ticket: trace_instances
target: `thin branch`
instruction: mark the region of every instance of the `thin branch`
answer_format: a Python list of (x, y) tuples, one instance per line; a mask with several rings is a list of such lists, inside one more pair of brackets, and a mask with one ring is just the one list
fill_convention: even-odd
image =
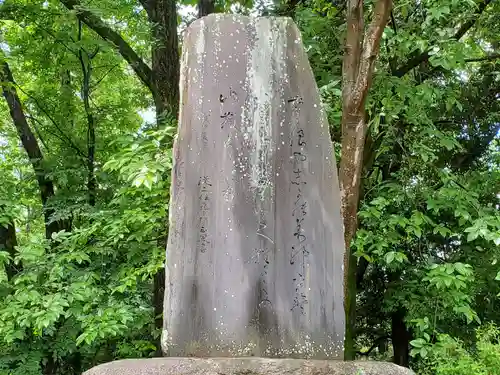
[[(67, 139), (63, 137), (59, 134), (55, 132), (50, 130), (46, 130), (47, 132), (48, 133), (59, 139), (61, 142), (66, 143), (67, 141)], [(37, 122), (38, 124), (43, 125), (39, 120), (32, 116), (28, 116), (26, 117)]]
[(493, 54), (491, 55), (490, 55), (482, 57), (465, 59), (465, 61), (466, 63), (473, 62), (490, 61), (498, 59), (500, 59), (500, 54)]
[(36, 134), (40, 140), (40, 141), (44, 147), (47, 151), (51, 151), (50, 150), (47, 144), (41, 134), (35, 123), (37, 123), (42, 126), (41, 122), (34, 117), (29, 115), (26, 115), (26, 118), (32, 121), (32, 125), (34, 129)]
[[(121, 65), (117, 64), (108, 69), (108, 70), (99, 80), (92, 85), (92, 90), (94, 90), (109, 74), (116, 68), (120, 66)], [(94, 69), (95, 70), (96, 70), (95, 66)]]
[(16, 87), (22, 92), (33, 100), (37, 106), (52, 123), (61, 134), (75, 151), (77, 151), (80, 155), (81, 156), (85, 158), (87, 157), (78, 147), (69, 136), (67, 136), (65, 132), (60, 128), (58, 124), (55, 120), (49, 113), (39, 102), (35, 97), (23, 90), (21, 86), (20, 86), (16, 83)]
[(394, 15), (394, 13), (391, 9), (390, 15), (391, 19), (391, 23), (395, 34), (397, 34), (397, 26)]
[(157, 91), (153, 79), (152, 70), (122, 37), (122, 36), (110, 28), (104, 21), (87, 9), (77, 0), (60, 0), (63, 5), (70, 10), (75, 11), (77, 18), (80, 20), (105, 40), (112, 44), (119, 52), (122, 56), (130, 65), (139, 78), (148, 88), (155, 97)]
[[(469, 31), (486, 8), (493, 0), (483, 0), (478, 6), (473, 18), (472, 18), (463, 24), (452, 37), (452, 39), (458, 40), (468, 31)], [(394, 76), (398, 77), (402, 77), (414, 68), (421, 64), (429, 59), (430, 55), (430, 49), (420, 54), (415, 55), (407, 61), (405, 65), (397, 69)]]
[[(89, 54), (82, 46), (79, 51), (79, 59), (81, 66), (83, 76), (81, 92), (87, 119), (87, 159), (88, 179), (87, 184), (89, 204), (91, 206), (95, 206), (96, 200), (96, 189), (95, 166), (95, 123), (93, 114), (90, 105), (90, 99), (92, 66), (92, 60), (100, 50), (98, 46), (95, 51)], [(82, 32), (83, 28), (82, 21), (78, 20), (78, 40), (82, 41)], [(87, 58), (87, 63), (85, 63), (84, 52)]]
[(58, 42), (59, 43), (74, 55), (77, 55), (77, 52), (72, 49), (62, 40), (58, 38), (48, 29), (47, 29), (36, 22), (33, 23), (39, 28), (45, 32), (54, 39), (54, 41)]
[(365, 352), (357, 351), (356, 353), (360, 355), (367, 356), (376, 348), (377, 348), (380, 343), (387, 340), (389, 340), (392, 338), (388, 335), (387, 335), (385, 336), (384, 336), (377, 338), (369, 349), (369, 350)]
[(96, 55), (97, 55), (100, 50), (100, 48), (98, 45), (95, 50), (95, 51), (90, 54), (88, 54), (90, 60), (94, 59)]

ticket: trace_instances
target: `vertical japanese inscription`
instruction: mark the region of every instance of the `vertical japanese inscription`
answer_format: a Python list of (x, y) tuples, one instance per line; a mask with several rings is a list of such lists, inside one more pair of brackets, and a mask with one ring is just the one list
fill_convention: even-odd
[(229, 91), (225, 94), (219, 94), (219, 101), (221, 105), (221, 111), (220, 115), (221, 121), (221, 129), (224, 129), (226, 127), (234, 127), (235, 113), (235, 109), (233, 108), (227, 109), (225, 105), (228, 104), (232, 107), (238, 103), (238, 96), (236, 92), (233, 88), (229, 87)]
[(261, 248), (253, 248), (253, 254), (249, 261), (262, 266), (262, 270), (260, 274), (260, 284), (259, 295), (258, 308), (262, 307), (267, 304), (272, 304), (269, 298), (268, 286), (267, 281), (268, 270), (270, 263), (269, 255), (270, 251), (268, 247)]
[[(305, 293), (307, 258), (309, 254), (307, 235), (304, 230), (304, 221), (308, 213), (308, 203), (305, 198), (304, 193), (305, 186), (307, 183), (304, 178), (304, 164), (307, 160), (305, 134), (303, 129), (298, 122), (295, 127), (293, 127), (291, 139), (291, 148), (292, 156), (291, 160), (292, 166), (292, 177), (290, 183), (291, 191), (295, 195), (292, 212), (293, 222), (293, 238), (290, 256), (290, 265), (298, 265), (298, 269), (293, 278), (293, 282), (295, 286), (295, 294), (291, 310), (299, 309), (302, 314), (305, 314), (304, 307), (308, 302), (306, 293)], [(303, 102), (301, 97), (297, 96), (287, 100), (292, 107), (292, 115), (297, 117), (300, 110), (300, 106)]]
[(211, 184), (208, 176), (204, 176), (199, 179), (198, 185), (199, 189), (199, 209), (200, 215), (198, 223), (199, 233), (197, 244), (197, 248), (199, 252), (205, 253), (210, 242), (208, 232), (208, 215), (210, 208), (210, 201), (209, 196)]

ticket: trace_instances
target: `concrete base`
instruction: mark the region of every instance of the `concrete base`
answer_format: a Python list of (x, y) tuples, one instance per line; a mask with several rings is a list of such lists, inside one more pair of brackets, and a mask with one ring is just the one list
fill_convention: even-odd
[(347, 362), (339, 361), (292, 359), (276, 359), (252, 357), (248, 358), (163, 358), (120, 360), (93, 367), (82, 375), (415, 375), (411, 370), (390, 363), (366, 361)]

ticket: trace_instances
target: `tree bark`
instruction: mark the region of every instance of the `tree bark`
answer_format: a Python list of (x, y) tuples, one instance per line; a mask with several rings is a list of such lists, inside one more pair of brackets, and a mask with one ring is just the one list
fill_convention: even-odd
[[(391, 2), (380, 0), (376, 3), (373, 17), (370, 26), (364, 35), (362, 1), (348, 0), (347, 9), (347, 30), (343, 68), (343, 106), (342, 129), (342, 155), (340, 169), (346, 249), (345, 267), (346, 319), (346, 359), (353, 359), (355, 354), (354, 347), (354, 330), (356, 299), (356, 285), (361, 285), (363, 274), (367, 264), (363, 264), (363, 270), (357, 270), (356, 259), (349, 250), (351, 241), (357, 229), (357, 213), (360, 191), (362, 166), (360, 161), (363, 157), (364, 138), (366, 134), (366, 124), (363, 117), (364, 106), (372, 75), (373, 65), (379, 46), (381, 33), (390, 13)], [(493, 0), (481, 0), (473, 16), (459, 28), (452, 38), (458, 40), (466, 34), (473, 26), (478, 18)], [(411, 57), (403, 66), (393, 71), (393, 76), (402, 77), (414, 68), (428, 60), (430, 52), (426, 51)], [(374, 48), (365, 48), (370, 45)], [(491, 59), (498, 57), (494, 55)]]
[(407, 329), (406, 325), (404, 321), (404, 311), (397, 311), (391, 315), (391, 320), (392, 336), (391, 334), (394, 355), (393, 362), (398, 365), (406, 367), (409, 367), (409, 350), (410, 334)]
[[(92, 55), (82, 48), (80, 48), (78, 52), (78, 56), (80, 63), (83, 77), (82, 81), (81, 94), (84, 103), (84, 107), (87, 119), (87, 182), (88, 202), (91, 207), (95, 206), (96, 200), (96, 192), (97, 184), (95, 174), (95, 144), (96, 140), (95, 131), (95, 123), (94, 118), (90, 104), (90, 83), (92, 71), (92, 59), (98, 54), (99, 48)], [(81, 41), (82, 31), (82, 22), (79, 20), (78, 29), (78, 40)]]
[(0, 223), (0, 251), (6, 251), (12, 259), (5, 265), (5, 269), (7, 276), (7, 278), (10, 282), (15, 275), (21, 271), (21, 266), (15, 266), (13, 262), (15, 255), (15, 246), (17, 246), (17, 241), (14, 222), (12, 221), (5, 226)]
[[(154, 318), (154, 324), (155, 328), (159, 329), (163, 329), (163, 306), (164, 302), (165, 282), (165, 269), (163, 268), (158, 272), (154, 275), (153, 290), (153, 296)], [(159, 357), (163, 356), (160, 342), (157, 342), (156, 345), (157, 349), (155, 355)]]
[(375, 5), (371, 22), (366, 31), (364, 29), (364, 17), (363, 2), (359, 0), (348, 0), (347, 7), (347, 30), (343, 63), (342, 114), (342, 150), (340, 166), (340, 183), (342, 198), (342, 212), (344, 220), (344, 236), (346, 251), (344, 262), (345, 278), (344, 282), (346, 319), (345, 360), (351, 360), (355, 358), (354, 341), (354, 329), (356, 302), (356, 259), (350, 250), (351, 243), (357, 229), (357, 214), (361, 181), (361, 174), (363, 163), (363, 154), (366, 132), (365, 105), (373, 74), (374, 63), (378, 53), (382, 34), (389, 17), (392, 4), (392, 0), (378, 0)]
[(53, 183), (47, 176), (47, 172), (44, 165), (44, 158), (39, 146), (36, 138), (28, 123), (21, 103), (15, 88), (15, 83), (8, 64), (4, 59), (0, 74), (2, 83), (3, 95), (9, 108), (10, 114), (27, 155), (34, 170), (40, 191), (41, 199), (44, 210), (45, 226), (46, 238), (50, 239), (53, 233), (56, 233), (62, 230), (69, 230), (69, 224), (65, 221), (59, 221), (51, 219), (55, 211), (48, 206), (48, 200), (54, 196), (54, 187)]
[(215, 12), (215, 4), (214, 0), (198, 0), (198, 18), (200, 18), (206, 16)]
[[(154, 81), (157, 88), (157, 95), (155, 99), (156, 114), (158, 127), (162, 127), (167, 122), (177, 120), (179, 104), (179, 78), (180, 70), (176, 4), (175, 0), (140, 0), (148, 15), (148, 18), (152, 26), (152, 32), (154, 43), (152, 50), (152, 66)], [(163, 267), (154, 277), (153, 289), (153, 300), (155, 328), (163, 329), (163, 320), (162, 316), (165, 286), (165, 271)], [(158, 243), (161, 248), (166, 249), (167, 237), (165, 230), (165, 236), (161, 236)], [(162, 356), (161, 346), (158, 339), (156, 356)]]
[(160, 126), (168, 119), (177, 119), (179, 100), (179, 73), (180, 75), (179, 49), (177, 29), (177, 21), (176, 2), (173, 0), (143, 0), (142, 3), (147, 13), (152, 29), (153, 42), (152, 53), (152, 76), (157, 91), (154, 97), (158, 125)]

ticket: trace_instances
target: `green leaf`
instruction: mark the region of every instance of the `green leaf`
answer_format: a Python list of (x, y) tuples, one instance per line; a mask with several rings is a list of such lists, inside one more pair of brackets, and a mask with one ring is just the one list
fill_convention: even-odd
[(422, 234), (421, 228), (419, 227), (413, 227), (413, 231), (415, 235), (419, 238), (421, 238)]
[(393, 251), (386, 253), (385, 258), (387, 264), (393, 263), (392, 262), (395, 258), (395, 252)]
[(417, 338), (417, 339), (410, 341), (410, 345), (416, 348), (421, 348), (428, 343), (422, 338)]
[(478, 237), (479, 233), (480, 232), (469, 232), (469, 234), (467, 236), (467, 242), (469, 242), (473, 241)]
[(422, 358), (426, 358), (428, 353), (428, 350), (424, 347), (422, 347), (419, 353), (422, 357)]

